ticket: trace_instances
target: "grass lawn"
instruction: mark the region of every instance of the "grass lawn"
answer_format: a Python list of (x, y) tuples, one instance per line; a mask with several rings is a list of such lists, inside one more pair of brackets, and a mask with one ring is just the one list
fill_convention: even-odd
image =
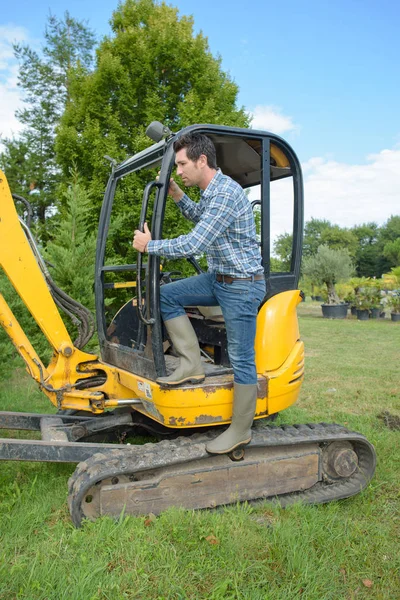
[[(87, 600), (152, 599), (269, 600), (325, 600), (400, 599), (400, 489), (400, 432), (377, 417), (385, 410), (400, 417), (400, 324), (388, 320), (363, 322), (352, 319), (337, 321), (322, 319), (317, 303), (306, 302), (299, 306), (301, 332), (306, 346), (306, 377), (299, 402), (278, 417), (278, 424), (325, 421), (341, 423), (366, 435), (376, 448), (378, 459), (376, 475), (366, 491), (351, 499), (320, 506), (293, 506), (284, 510), (269, 503), (233, 506), (215, 511), (194, 512), (171, 509), (155, 519), (123, 517), (117, 522), (105, 517), (76, 531), (71, 524), (66, 504), (67, 481), (75, 466), (38, 463), (0, 462), (0, 599)], [(20, 369), (0, 383), (0, 410), (44, 412), (53, 409)]]

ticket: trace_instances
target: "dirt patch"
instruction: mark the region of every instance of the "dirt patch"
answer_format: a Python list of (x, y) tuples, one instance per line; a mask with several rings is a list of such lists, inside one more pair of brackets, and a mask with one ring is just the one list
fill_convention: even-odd
[(377, 417), (381, 420), (382, 420), (386, 427), (392, 430), (400, 430), (400, 416), (391, 414), (389, 411), (383, 411), (383, 412), (377, 415)]

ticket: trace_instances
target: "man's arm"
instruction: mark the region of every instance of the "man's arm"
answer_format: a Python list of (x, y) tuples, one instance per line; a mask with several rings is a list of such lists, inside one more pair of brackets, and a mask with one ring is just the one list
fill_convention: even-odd
[(197, 223), (200, 217), (199, 205), (191, 200), (176, 183), (173, 178), (171, 178), (168, 193), (173, 199), (179, 208), (182, 213), (184, 217), (193, 222)]
[(234, 206), (235, 202), (230, 193), (222, 193), (213, 198), (207, 210), (202, 216), (200, 220), (190, 234), (180, 236), (170, 240), (148, 240), (146, 249), (148, 253), (172, 258), (192, 256), (206, 251), (209, 247), (217, 238), (223, 234), (236, 217)]

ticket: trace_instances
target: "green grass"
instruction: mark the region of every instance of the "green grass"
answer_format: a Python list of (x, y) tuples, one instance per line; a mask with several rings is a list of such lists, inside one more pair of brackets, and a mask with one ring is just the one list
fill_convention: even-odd
[[(278, 416), (278, 423), (321, 421), (342, 423), (365, 434), (376, 447), (378, 459), (376, 475), (367, 489), (356, 497), (322, 506), (293, 506), (283, 510), (269, 503), (235, 506), (215, 511), (194, 512), (170, 509), (155, 520), (122, 516), (118, 522), (105, 517), (78, 530), (73, 528), (66, 505), (66, 482), (75, 466), (37, 463), (0, 463), (0, 599), (87, 600), (152, 599), (269, 600), (327, 600), (400, 599), (399, 567), (400, 507), (399, 477), (400, 471), (400, 432), (388, 429), (378, 416), (383, 410), (400, 415), (400, 324), (383, 321), (358, 322), (354, 319), (339, 321), (321, 319), (318, 305), (306, 303), (299, 306), (301, 332), (306, 345), (306, 376), (299, 403)], [(54, 409), (19, 370), (0, 384), (0, 406), (2, 410), (46, 412)]]

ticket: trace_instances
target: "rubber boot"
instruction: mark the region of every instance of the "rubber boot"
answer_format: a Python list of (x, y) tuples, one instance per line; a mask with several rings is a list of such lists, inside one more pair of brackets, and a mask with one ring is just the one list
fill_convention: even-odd
[(180, 363), (177, 369), (170, 375), (166, 377), (161, 377), (156, 380), (160, 385), (167, 387), (176, 386), (186, 382), (200, 383), (205, 377), (203, 365), (201, 359), (199, 344), (196, 334), (186, 314), (181, 316), (176, 317), (164, 322), (166, 328), (176, 353), (180, 359)]
[(255, 413), (257, 397), (257, 384), (244, 384), (234, 383), (234, 395), (232, 421), (228, 429), (221, 434), (206, 445), (207, 452), (214, 454), (224, 454), (230, 452), (239, 446), (247, 444), (251, 441), (251, 428)]

